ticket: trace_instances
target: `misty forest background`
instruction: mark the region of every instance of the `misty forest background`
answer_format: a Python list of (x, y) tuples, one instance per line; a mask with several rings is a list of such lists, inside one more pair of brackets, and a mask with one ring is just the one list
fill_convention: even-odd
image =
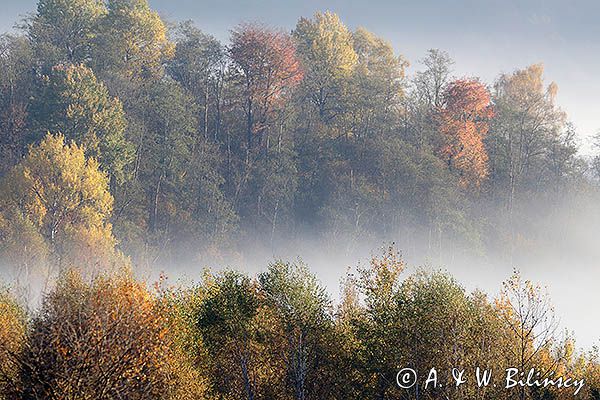
[[(37, 10), (18, 24), (18, 31), (0, 36), (0, 250), (2, 274), (11, 285), (0, 296), (0, 399), (500, 399), (572, 399), (572, 390), (476, 388), (475, 384), (401, 390), (396, 384), (396, 371), (408, 365), (423, 375), (435, 365), (446, 383), (451, 368), (539, 368), (544, 376), (562, 374), (587, 379), (581, 398), (600, 399), (599, 349), (577, 352), (573, 338), (562, 331), (545, 290), (514, 273), (494, 300), (478, 290), (470, 294), (447, 273), (425, 269), (406, 275), (403, 258), (391, 247), (342, 277), (341, 297), (335, 302), (303, 262), (273, 262), (256, 276), (230, 270), (202, 270), (203, 265), (225, 266), (231, 259), (244, 260), (246, 250), (271, 252), (299, 248), (308, 238), (326, 252), (346, 254), (363, 245), (396, 241), (404, 253), (444, 261), (472, 253), (513, 262), (534, 249), (566, 238), (563, 232), (544, 225), (559, 214), (591, 209), (588, 219), (597, 221), (599, 159), (580, 156), (577, 136), (567, 116), (556, 104), (557, 84), (544, 81), (541, 63), (503, 74), (491, 83), (454, 75), (449, 54), (430, 49), (419, 62), (423, 69), (407, 77), (408, 62), (385, 41), (362, 27), (352, 31), (333, 12), (300, 18), (292, 33), (250, 22), (232, 28), (229, 43), (222, 43), (190, 23), (164, 22), (145, 0), (39, 0)], [(148, 286), (135, 271), (182, 264), (195, 268), (194, 283), (171, 284), (166, 276)], [(32, 306), (33, 291), (44, 293)]]

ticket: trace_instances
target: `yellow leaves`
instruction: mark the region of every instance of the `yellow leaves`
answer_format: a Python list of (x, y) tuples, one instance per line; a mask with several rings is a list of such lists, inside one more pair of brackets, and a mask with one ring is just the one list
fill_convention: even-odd
[(98, 50), (100, 56), (108, 56), (121, 73), (132, 80), (138, 80), (149, 76), (155, 78), (162, 75), (162, 62), (174, 56), (175, 48), (174, 44), (168, 40), (167, 29), (157, 12), (151, 10), (146, 0), (127, 1), (121, 0), (110, 0), (108, 6), (108, 13), (101, 25), (100, 44)]
[(85, 221), (84, 224), (91, 226), (97, 225), (100, 220), (105, 220), (112, 210), (113, 199), (108, 190), (108, 177), (98, 169), (98, 163), (92, 159), (86, 161), (83, 148), (75, 144), (65, 145), (63, 136), (59, 134), (55, 136), (49, 135), (36, 147), (32, 147), (28, 156), (21, 164), (22, 172), (22, 189), (34, 198), (39, 203), (40, 209), (54, 214), (49, 218), (60, 216), (69, 217), (74, 220)]
[[(54, 136), (48, 134), (38, 146), (31, 147), (28, 155), (2, 182), (4, 201), (9, 203), (15, 212), (9, 216), (13, 226), (31, 226), (37, 232), (60, 263), (71, 265), (90, 266), (98, 266), (102, 263), (112, 263), (115, 259), (115, 242), (108, 219), (112, 211), (113, 198), (108, 189), (108, 177), (100, 170), (97, 162), (93, 159), (86, 160), (83, 147), (72, 144), (65, 144), (63, 135), (58, 134)], [(35, 236), (31, 236), (31, 240), (24, 242), (25, 247), (32, 242)]]
[(329, 12), (321, 13), (317, 12), (311, 20), (303, 18), (299, 20), (294, 34), (298, 41), (298, 49), (307, 67), (307, 76), (323, 83), (329, 80), (336, 80), (350, 76), (357, 61), (358, 57), (353, 48), (352, 34), (336, 14)]
[(7, 385), (14, 384), (17, 377), (17, 370), (14, 355), (19, 353), (25, 341), (25, 331), (26, 327), (25, 320), (25, 314), (12, 298), (6, 293), (0, 292), (0, 398), (2, 398), (2, 394)]

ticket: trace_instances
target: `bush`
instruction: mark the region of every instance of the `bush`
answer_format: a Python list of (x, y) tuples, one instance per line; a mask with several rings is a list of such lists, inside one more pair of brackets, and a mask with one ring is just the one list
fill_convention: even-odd
[(170, 398), (180, 376), (172, 339), (169, 330), (169, 322), (156, 299), (143, 285), (129, 277), (97, 278), (88, 284), (77, 273), (69, 272), (60, 279), (56, 288), (45, 300), (39, 316), (34, 319), (29, 337), (29, 344), (22, 363), (22, 376), (25, 389), (23, 398), (30, 399), (46, 398), (77, 399), (123, 398), (132, 399), (165, 399)]

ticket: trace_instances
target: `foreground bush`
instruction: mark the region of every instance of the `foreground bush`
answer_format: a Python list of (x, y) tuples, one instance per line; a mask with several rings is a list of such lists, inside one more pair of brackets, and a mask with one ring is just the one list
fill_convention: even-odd
[(143, 285), (126, 276), (111, 279), (97, 278), (89, 285), (76, 273), (68, 273), (59, 283), (56, 289), (46, 298), (41, 311), (32, 323), (28, 346), (21, 359), (23, 388), (22, 398), (29, 399), (161, 399), (174, 398), (174, 390), (183, 378), (177, 364), (179, 357), (174, 352), (169, 320), (160, 310), (159, 304)]
[(25, 315), (23, 311), (14, 300), (6, 293), (0, 293), (0, 399), (6, 398), (2, 393), (18, 392), (18, 357), (24, 344), (25, 332)]

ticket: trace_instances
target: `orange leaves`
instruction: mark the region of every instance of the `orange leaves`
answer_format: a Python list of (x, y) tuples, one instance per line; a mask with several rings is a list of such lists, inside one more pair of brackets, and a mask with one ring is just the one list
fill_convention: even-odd
[(442, 135), (442, 142), (438, 151), (447, 163), (449, 168), (456, 171), (460, 174), (460, 181), (463, 186), (479, 186), (488, 173), (487, 168), (488, 156), (484, 146), (483, 140), (488, 131), (489, 121), (494, 115), (489, 93), (486, 87), (478, 81), (462, 79), (450, 83), (444, 92), (444, 106), (440, 112), (440, 131)]
[[(63, 276), (55, 290), (46, 298), (41, 314), (33, 323), (23, 365), (33, 365), (30, 377), (28, 370), (24, 375), (25, 384), (43, 393), (49, 398), (69, 398), (66, 394), (76, 390), (82, 399), (103, 398), (164, 398), (175, 385), (174, 380), (179, 379), (177, 367), (180, 355), (175, 349), (168, 317), (144, 285), (126, 276), (99, 277), (88, 283), (77, 273), (69, 272)], [(106, 394), (97, 397), (102, 391)]]

